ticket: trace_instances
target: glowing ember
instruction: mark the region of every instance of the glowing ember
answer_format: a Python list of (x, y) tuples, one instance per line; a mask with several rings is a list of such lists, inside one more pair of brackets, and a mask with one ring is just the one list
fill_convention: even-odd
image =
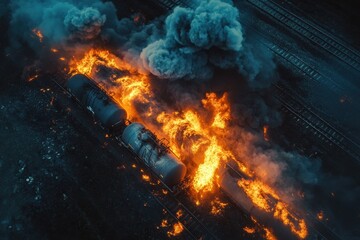
[(40, 76), (37, 74), (32, 76), (31, 75), (28, 79), (28, 82), (30, 82), (38, 78)]
[(253, 228), (248, 227), (244, 227), (243, 230), (248, 233), (251, 234), (255, 233), (255, 229)]
[(63, 61), (67, 60), (63, 57), (60, 57), (59, 60)]
[(183, 227), (181, 223), (179, 221), (177, 224), (176, 222), (173, 226), (172, 230), (168, 231), (167, 234), (170, 237), (179, 235), (183, 230)]
[(214, 215), (218, 215), (222, 214), (222, 213), (224, 209), (228, 204), (226, 203), (221, 202), (217, 197), (215, 200), (211, 201), (211, 207), (212, 205), (211, 212)]
[(179, 218), (183, 215), (183, 211), (181, 209), (176, 212), (176, 217)]
[(41, 31), (40, 30), (35, 28), (35, 29), (32, 30), (32, 32), (36, 35), (40, 42), (42, 42), (44, 37)]
[(323, 220), (324, 219), (324, 215), (322, 211), (321, 210), (318, 214), (317, 212), (317, 217), (319, 220)]
[(168, 222), (165, 218), (163, 221), (162, 219), (161, 226), (162, 227), (167, 227), (168, 226)]
[(51, 52), (56, 53), (58, 52), (58, 49), (54, 48), (51, 48)]
[(144, 174), (142, 175), (142, 179), (146, 181), (150, 181), (150, 177), (148, 175)]
[(270, 140), (268, 130), (269, 130), (269, 126), (268, 125), (264, 125), (263, 128), (263, 134), (264, 140), (268, 142)]
[(265, 240), (277, 240), (277, 239), (274, 235), (269, 229), (265, 228), (264, 227), (265, 235), (264, 237), (267, 239)]

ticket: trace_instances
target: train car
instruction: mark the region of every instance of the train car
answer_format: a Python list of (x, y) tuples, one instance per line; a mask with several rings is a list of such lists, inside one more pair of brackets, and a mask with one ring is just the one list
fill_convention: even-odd
[(105, 128), (109, 130), (118, 130), (122, 128), (127, 118), (127, 114), (125, 110), (120, 106), (110, 97), (97, 86), (91, 79), (86, 76), (82, 74), (77, 74), (68, 79), (66, 86), (68, 90), (79, 103), (91, 112), (94, 116), (101, 124)]
[(125, 145), (131, 149), (152, 171), (159, 176), (163, 183), (170, 187), (180, 184), (184, 178), (186, 173), (186, 166), (172, 153), (170, 149), (163, 145), (156, 137), (153, 133), (148, 130), (140, 123), (132, 123), (126, 127), (125, 123), (127, 115), (126, 111), (120, 106), (114, 102), (112, 98), (106, 95), (91, 79), (86, 76), (81, 74), (77, 74), (68, 79), (66, 86), (68, 90), (72, 95), (82, 106), (90, 111), (101, 124), (105, 128), (109, 130), (117, 130), (116, 134), (121, 134), (121, 139)]
[(186, 167), (167, 147), (162, 145), (155, 135), (145, 128), (142, 124), (136, 123), (132, 123), (124, 129), (123, 133), (121, 138), (125, 145), (132, 149), (132, 151), (136, 153), (142, 161), (156, 173), (164, 183), (170, 187), (181, 183), (185, 176), (186, 172)]

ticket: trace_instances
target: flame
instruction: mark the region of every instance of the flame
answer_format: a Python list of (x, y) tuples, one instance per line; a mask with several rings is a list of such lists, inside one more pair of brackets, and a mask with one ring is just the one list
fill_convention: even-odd
[(226, 127), (228, 121), (230, 121), (230, 107), (228, 103), (227, 94), (226, 92), (221, 98), (218, 98), (216, 94), (214, 93), (206, 93), (206, 98), (202, 100), (202, 104), (203, 104), (205, 108), (208, 108), (216, 112), (215, 117), (214, 115), (213, 123), (210, 125), (213, 127), (217, 127), (223, 129)]
[(147, 75), (141, 74), (132, 66), (106, 50), (95, 49), (91, 49), (79, 60), (73, 58), (70, 62), (69, 73), (72, 75), (80, 73), (90, 76), (94, 76), (97, 66), (105, 66), (111, 69), (116, 69), (126, 73), (128, 75), (120, 76), (113, 74), (111, 78), (113, 85), (107, 87), (106, 91), (112, 94), (113, 98), (127, 110), (129, 120), (135, 120), (138, 116), (137, 110), (133, 107), (135, 103), (148, 103), (154, 98), (152, 92), (149, 79)]
[(243, 230), (248, 233), (251, 234), (255, 233), (255, 229), (253, 228), (248, 227), (244, 227)]
[(264, 140), (268, 142), (269, 141), (270, 141), (268, 130), (269, 130), (269, 126), (268, 125), (264, 125), (263, 128), (263, 136)]
[(44, 37), (42, 33), (39, 29), (35, 28), (32, 30), (32, 31), (39, 40), (41, 42), (42, 42)]
[(218, 198), (215, 198), (215, 200), (211, 201), (211, 213), (214, 215), (218, 215), (222, 214), (222, 213), (224, 209), (228, 204), (226, 203), (221, 202)]
[(142, 179), (146, 181), (150, 181), (150, 177), (148, 175), (144, 174), (142, 175)]
[(267, 239), (265, 240), (277, 240), (277, 239), (272, 232), (272, 231), (267, 228), (264, 228), (265, 234), (265, 236), (263, 236)]
[(28, 82), (30, 82), (38, 78), (39, 76), (40, 75), (36, 74), (32, 76), (31, 75), (28, 79)]
[[(135, 67), (106, 50), (96, 49), (89, 49), (80, 60), (73, 56), (69, 64), (69, 74), (81, 73), (96, 79), (98, 67), (103, 66), (112, 70), (110, 80), (102, 82), (100, 86), (120, 104), (126, 110), (131, 121), (141, 121), (152, 127), (155, 132), (168, 139), (170, 147), (181, 160), (191, 159), (198, 165), (194, 172), (191, 186), (197, 196), (194, 201), (196, 205), (202, 204), (205, 194), (212, 193), (219, 178), (218, 170), (231, 160), (236, 162), (240, 171), (251, 179), (239, 179), (238, 184), (255, 205), (267, 212), (273, 214), (274, 218), (279, 219), (284, 225), (289, 227), (293, 233), (302, 238), (307, 237), (307, 228), (304, 220), (297, 217), (288, 211), (288, 207), (280, 198), (276, 191), (256, 178), (256, 174), (243, 163), (236, 159), (236, 152), (227, 149), (229, 144), (223, 136), (231, 122), (231, 109), (227, 93), (219, 94), (212, 92), (205, 93), (204, 98), (199, 100), (199, 104), (175, 111), (166, 107), (154, 93), (149, 76), (138, 71)], [(264, 140), (268, 141), (268, 125), (263, 127)], [(182, 225), (174, 225), (173, 233), (182, 230)], [(267, 239), (274, 239), (269, 231)], [(218, 213), (218, 209), (214, 208), (214, 213)], [(131, 167), (136, 168), (135, 163)]]
[(163, 221), (162, 219), (161, 226), (162, 228), (163, 226), (163, 228), (168, 226), (168, 222), (165, 218)]
[[(255, 180), (250, 180), (242, 179), (238, 181), (238, 184), (245, 192), (256, 206), (266, 211), (267, 212), (272, 213), (275, 218), (280, 220), (284, 225), (289, 227), (291, 231), (302, 239), (306, 237), (308, 233), (306, 224), (304, 219), (300, 219), (290, 212), (287, 208), (287, 204), (281, 201), (278, 195), (268, 186), (259, 181)], [(275, 201), (276, 203), (274, 207)]]
[(322, 211), (321, 210), (318, 214), (317, 212), (317, 217), (319, 220), (323, 220), (324, 219), (324, 215)]
[(179, 222), (178, 222), (174, 224), (172, 230), (168, 231), (167, 234), (170, 237), (179, 235), (183, 230), (184, 229), (182, 224)]
[(176, 214), (176, 218), (178, 218), (178, 219), (183, 215), (183, 211), (181, 209), (177, 211)]

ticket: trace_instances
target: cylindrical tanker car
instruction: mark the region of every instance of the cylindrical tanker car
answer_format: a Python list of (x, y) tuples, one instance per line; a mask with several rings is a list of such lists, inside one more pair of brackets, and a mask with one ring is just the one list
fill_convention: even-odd
[(123, 126), (124, 122), (127, 118), (127, 114), (125, 110), (117, 104), (108, 96), (90, 79), (86, 76), (81, 74), (77, 74), (68, 79), (66, 86), (68, 90), (78, 101), (82, 105), (91, 112), (104, 128), (111, 130), (117, 129)]
[(186, 167), (170, 150), (162, 145), (153, 133), (148, 130), (140, 123), (132, 123), (127, 126), (125, 125), (127, 114), (125, 110), (121, 107), (111, 98), (104, 93), (91, 79), (86, 76), (81, 74), (77, 74), (68, 79), (66, 86), (68, 90), (72, 95), (80, 104), (91, 112), (104, 128), (111, 130), (120, 130), (124, 129), (121, 136), (121, 139), (125, 145), (131, 149), (167, 186), (171, 187), (180, 183), (184, 179), (186, 172)]
[(133, 123), (127, 126), (123, 132), (122, 137), (123, 142), (128, 146), (144, 161), (146, 165), (153, 169), (153, 170), (168, 186), (173, 186), (179, 183), (184, 179), (186, 172), (186, 168), (184, 164), (167, 148), (160, 145), (159, 142), (155, 136), (141, 124), (137, 123)]

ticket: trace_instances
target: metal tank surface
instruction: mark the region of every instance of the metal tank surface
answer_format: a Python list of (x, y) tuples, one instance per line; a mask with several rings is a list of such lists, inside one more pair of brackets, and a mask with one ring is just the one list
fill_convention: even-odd
[(184, 179), (186, 172), (186, 168), (184, 164), (173, 154), (166, 148), (160, 144), (155, 136), (141, 124), (137, 123), (133, 123), (127, 126), (123, 132), (122, 137), (123, 142), (133, 150), (145, 163), (148, 166), (160, 177), (165, 184), (169, 186), (173, 186), (178, 184)]
[(127, 119), (127, 114), (125, 110), (117, 104), (98, 87), (91, 79), (86, 76), (82, 74), (77, 74), (68, 79), (66, 86), (67, 88), (75, 98), (91, 112), (93, 113), (95, 117), (99, 120), (103, 127), (110, 129), (114, 129), (116, 126), (120, 126)]

